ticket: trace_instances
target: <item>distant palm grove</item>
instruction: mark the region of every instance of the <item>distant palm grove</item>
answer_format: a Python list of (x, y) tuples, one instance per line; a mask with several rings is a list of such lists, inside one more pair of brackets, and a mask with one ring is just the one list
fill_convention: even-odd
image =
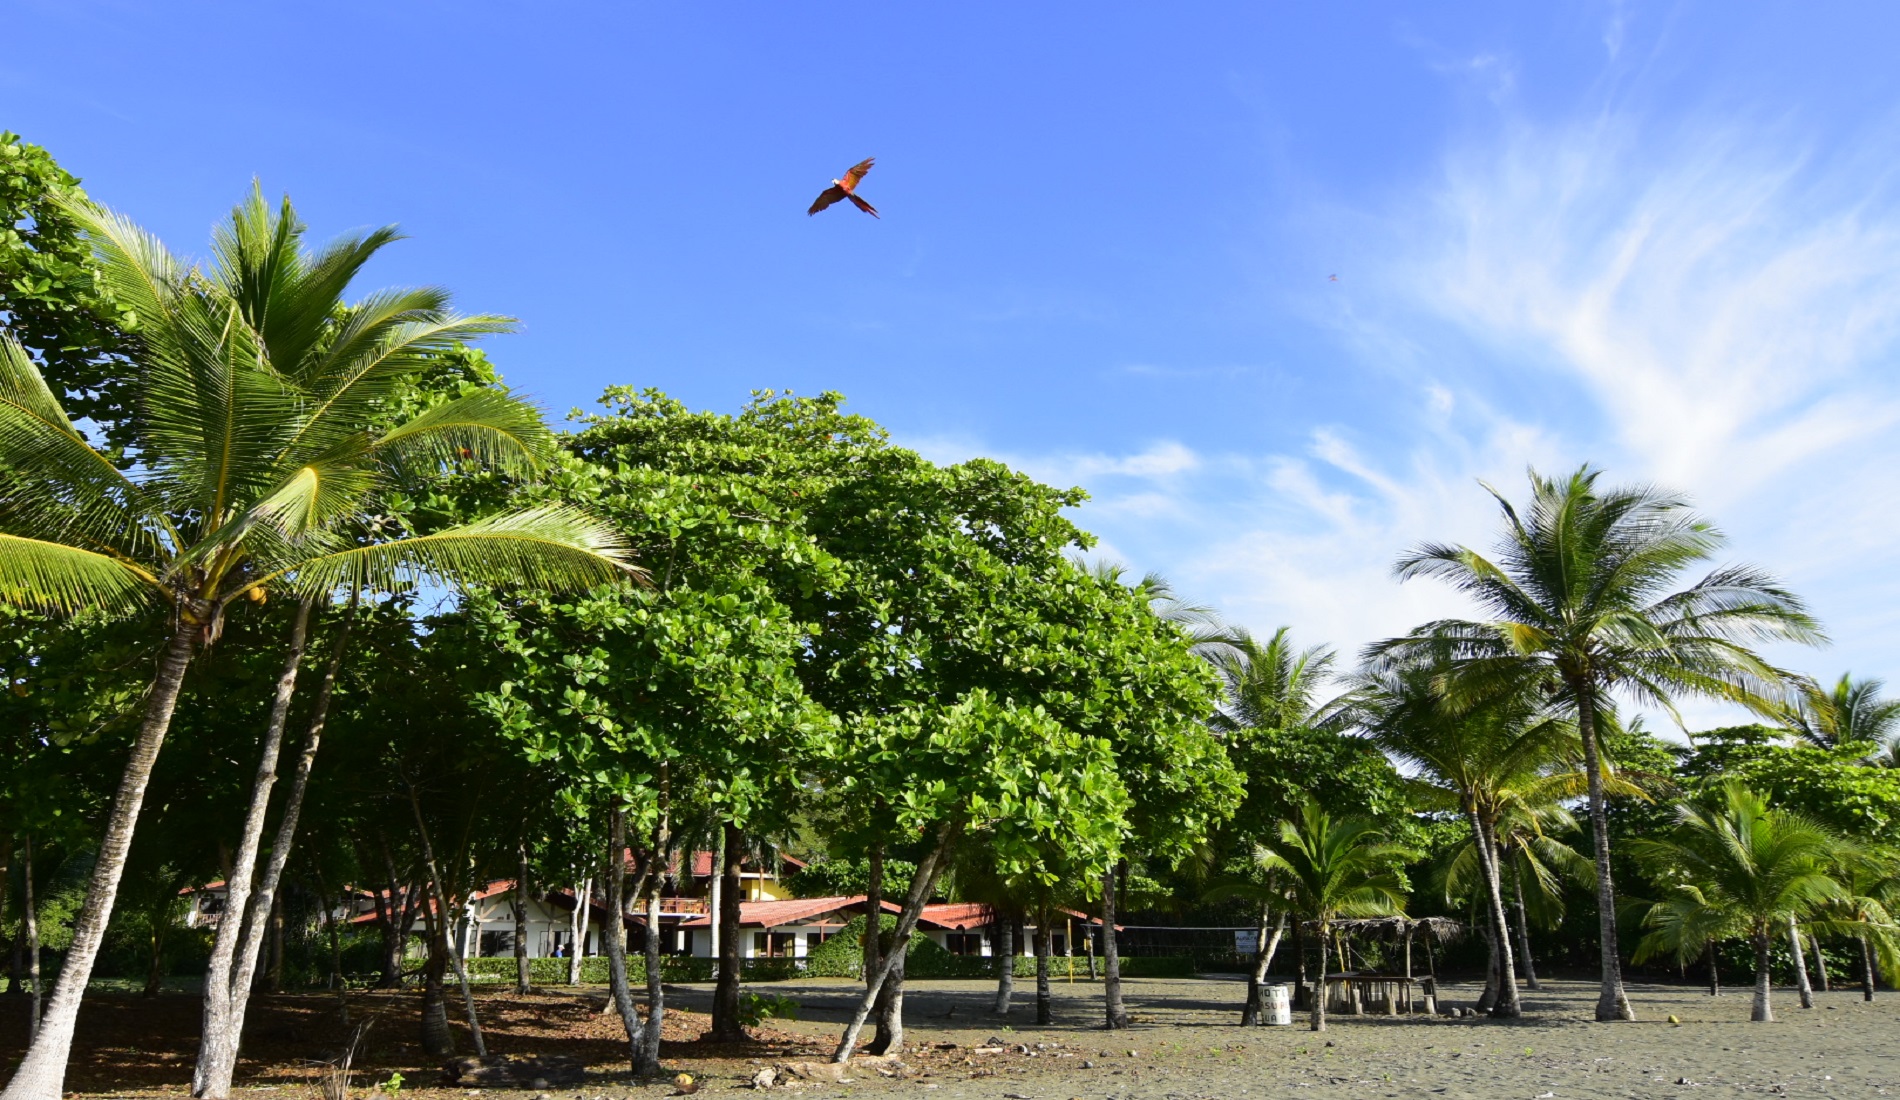
[[(1002, 1013), (1021, 958), (1046, 1021), (1053, 960), (1102, 976), (1102, 1025), (1127, 1027), (1120, 977), (1154, 967), (1237, 972), (1235, 1015), (1260, 1022), (1276, 974), (1320, 1030), (1337, 976), (1451, 969), (1487, 976), (1478, 1012), (1517, 1017), (1541, 973), (1600, 981), (1599, 1021), (1636, 1019), (1623, 979), (1752, 982), (1756, 1021), (1832, 982), (1874, 994), (1900, 976), (1900, 706), (1876, 680), (1787, 669), (1768, 659), (1826, 639), (1799, 597), (1758, 567), (1722, 563), (1720, 532), (1672, 490), (1616, 483), (1592, 467), (1497, 487), (1494, 541), (1394, 548), (1395, 583), (1450, 586), (1467, 610), (1346, 655), (1283, 628), (1250, 635), (1168, 583), (1097, 559), (1069, 512), (1086, 498), (987, 460), (940, 466), (900, 447), (837, 396), (758, 392), (736, 413), (697, 412), (655, 390), (618, 385), (561, 431), (509, 387), (477, 342), (510, 330), (511, 318), (457, 312), (442, 288), (366, 289), (362, 268), (400, 236), (388, 228), (314, 244), (291, 205), (252, 186), (193, 261), (87, 195), (44, 151), (7, 132), (0, 139), (0, 929), (8, 997), (29, 999), (30, 1042), (0, 1068), (5, 1100), (61, 1097), (82, 1000), (103, 982), (203, 990), (194, 1096), (230, 1095), (253, 990), (413, 988), (411, 1028), (431, 1055), (486, 1051), (473, 985), (604, 982), (634, 1071), (657, 1073), (667, 976), (714, 981), (712, 1034), (742, 1038), (761, 1011), (740, 984), (828, 966), (863, 983), (835, 1056), (901, 1049), (906, 974), (996, 981)], [(1661, 732), (1680, 703), (1715, 701), (1754, 717), (1730, 728)]]

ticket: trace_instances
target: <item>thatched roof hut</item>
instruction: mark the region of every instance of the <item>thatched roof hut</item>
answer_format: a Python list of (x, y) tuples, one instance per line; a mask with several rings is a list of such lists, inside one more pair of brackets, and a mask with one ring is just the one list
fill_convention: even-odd
[[(1442, 945), (1462, 938), (1467, 930), (1463, 923), (1448, 917), (1412, 917), (1397, 915), (1384, 917), (1337, 919), (1329, 923), (1331, 931), (1351, 939), (1403, 942), (1404, 948), (1404, 977), (1412, 978), (1412, 946), (1414, 938), (1423, 935), (1427, 946), (1428, 967), (1435, 977), (1435, 954), (1431, 948), (1433, 944)], [(1306, 922), (1303, 929), (1316, 935), (1318, 930), (1315, 922)]]

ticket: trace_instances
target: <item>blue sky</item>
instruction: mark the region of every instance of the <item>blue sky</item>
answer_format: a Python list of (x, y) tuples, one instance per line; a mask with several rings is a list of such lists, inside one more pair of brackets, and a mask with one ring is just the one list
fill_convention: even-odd
[[(99, 197), (192, 252), (252, 177), (293, 196), (318, 235), (396, 221), (411, 235), (372, 272), (381, 284), (446, 283), (465, 309), (514, 314), (524, 329), (489, 346), (511, 379), (560, 413), (617, 382), (661, 387), (698, 406), (733, 409), (752, 388), (833, 389), (933, 458), (991, 455), (1095, 494), (1078, 518), (1132, 567), (1161, 570), (1238, 622), (1348, 649), (1460, 606), (1446, 593), (1388, 579), (1396, 552), (1421, 538), (1486, 541), (1492, 515), (1478, 478), (1520, 494), (1523, 470), (1597, 462), (1616, 480), (1654, 480), (1689, 493), (1732, 535), (1731, 556), (1770, 567), (1810, 599), (1835, 637), (1830, 649), (1776, 654), (1804, 671), (1900, 677), (1900, 370), (1900, 205), (1891, 153), (1900, 119), (1900, 72), (1890, 62), (1900, 8), (1874, 4), (955, 4), (821, 9), (806, 5), (176, 4), (11, 0), (0, 72), (0, 124), (50, 148)], [(884, 220), (841, 206), (809, 219), (803, 209), (827, 180), (866, 155), (880, 161), (862, 187)]]

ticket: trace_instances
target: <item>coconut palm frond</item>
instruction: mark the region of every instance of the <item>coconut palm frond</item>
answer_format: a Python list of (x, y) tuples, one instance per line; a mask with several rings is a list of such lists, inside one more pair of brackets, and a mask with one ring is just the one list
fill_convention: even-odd
[(494, 517), (439, 532), (323, 554), (262, 578), (259, 583), (282, 581), (299, 591), (318, 594), (352, 586), (389, 591), (405, 589), (420, 581), (565, 589), (618, 580), (643, 581), (646, 572), (632, 563), (626, 540), (616, 529), (569, 507), (551, 506)]
[(368, 452), (395, 469), (435, 471), (467, 463), (506, 473), (527, 473), (540, 466), (554, 438), (534, 406), (506, 394), (483, 390), (436, 405), (380, 436), (370, 447)]
[(165, 514), (153, 505), (146, 491), (77, 431), (23, 348), (8, 334), (0, 333), (0, 527), (137, 557), (176, 543), (177, 536)]
[(163, 598), (165, 593), (150, 573), (120, 558), (54, 542), (0, 533), (0, 604), (68, 615), (95, 610), (118, 614)]

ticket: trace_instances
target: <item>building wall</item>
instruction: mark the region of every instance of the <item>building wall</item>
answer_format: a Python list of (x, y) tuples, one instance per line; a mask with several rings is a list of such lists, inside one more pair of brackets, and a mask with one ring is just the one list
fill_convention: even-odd
[[(506, 893), (476, 900), (470, 907), (470, 920), (465, 920), (462, 929), (467, 952), (470, 956), (513, 956), (514, 950), (512, 941), (515, 928), (511, 894)], [(525, 926), (529, 957), (550, 957), (560, 953), (572, 936), (571, 911), (536, 899), (529, 899)], [(594, 955), (600, 952), (599, 923), (591, 918), (587, 924), (583, 954)]]
[[(741, 944), (741, 958), (749, 959), (773, 957), (803, 959), (829, 935), (838, 932), (838, 926), (822, 927), (815, 924), (791, 924), (767, 928), (751, 925), (742, 927)], [(711, 927), (700, 926), (684, 930), (691, 934), (691, 956), (710, 959), (715, 953)], [(775, 942), (758, 940), (759, 935), (790, 937)]]

